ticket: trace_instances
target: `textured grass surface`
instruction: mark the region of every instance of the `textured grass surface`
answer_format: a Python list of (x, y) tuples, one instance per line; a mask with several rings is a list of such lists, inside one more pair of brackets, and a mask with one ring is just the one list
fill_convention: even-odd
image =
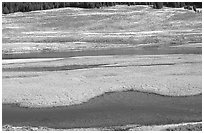
[[(146, 47), (153, 46), (159, 47), (184, 46), (189, 43), (202, 43), (202, 13), (197, 13), (179, 8), (165, 8), (158, 10), (153, 9), (147, 6), (118, 6), (114, 7), (111, 7), (99, 9), (84, 9), (70, 8), (41, 11), (37, 11), (25, 13), (16, 13), (2, 16), (2, 27), (3, 53), (41, 52), (79, 50), (123, 47)], [(140, 45), (142, 44), (151, 44), (149, 45)]]
[(23, 63), (5, 64), (3, 66), (2, 82), (3, 86), (3, 91), (2, 99), (3, 103), (17, 103), (23, 106), (38, 107), (67, 105), (78, 104), (87, 101), (92, 98), (107, 92), (127, 90), (137, 90), (158, 93), (164, 95), (192, 95), (202, 93), (202, 79), (201, 70), (202, 72), (201, 63), (202, 65), (201, 55), (186, 55), (145, 55), (123, 56), (108, 56), (86, 57), (76, 57), (52, 61)]
[(117, 126), (115, 126), (107, 128), (84, 128), (66, 129), (56, 129), (44, 127), (33, 127), (27, 126), (21, 127), (17, 127), (9, 125), (4, 125), (2, 129), (4, 130), (2, 131), (202, 131), (202, 123), (200, 122), (194, 123), (187, 123), (164, 125), (145, 126), (135, 125)]
[[(178, 8), (164, 8), (160, 10), (156, 10), (146, 6), (118, 6), (99, 9), (87, 9), (69, 8), (9, 14), (2, 17), (2, 31), (3, 47), (2, 45), (3, 54), (46, 52), (83, 50), (111, 48), (119, 47), (123, 48), (130, 47), (150, 49), (155, 48), (186, 47), (201, 48), (202, 34), (202, 19), (201, 14)], [(106, 56), (96, 57), (68, 58), (63, 60), (39, 62), (3, 64), (3, 77), (2, 82), (3, 94), (2, 99), (3, 103), (17, 103), (22, 106), (37, 107), (52, 106), (69, 105), (81, 103), (106, 92), (126, 90), (132, 89), (153, 92), (165, 95), (191, 95), (201, 93), (202, 87), (201, 83), (202, 75), (202, 70), (201, 66), (202, 62), (201, 55), (181, 55), (177, 55), (121, 56)], [(74, 66), (80, 66), (81, 69), (73, 70), (68, 69)], [(81, 66), (93, 66), (91, 67), (81, 68)]]
[[(97, 96), (102, 95), (107, 92), (134, 90), (156, 93), (163, 95), (178, 96), (194, 95), (202, 93), (202, 55), (187, 54), (183, 55), (179, 53), (175, 55), (129, 55), (99, 56), (64, 58), (57, 60), (21, 60), (3, 61), (2, 86), (2, 104), (11, 103), (26, 107), (43, 107), (64, 106), (83, 103)], [(192, 12), (187, 10), (172, 8), (164, 8), (160, 10), (155, 10), (145, 6), (117, 6), (99, 9), (84, 9), (70, 8), (41, 11), (37, 11), (25, 13), (17, 13), (2, 16), (2, 50), (3, 54), (50, 52), (61, 51), (90, 50), (91, 49), (124, 48), (129, 47), (150, 49), (153, 48), (181, 48), (185, 47), (202, 48), (202, 14)], [(70, 129), (73, 130), (128, 130), (201, 130), (202, 124), (183, 125), (178, 127), (161, 125), (161, 126), (142, 126), (135, 125), (131, 126), (119, 126), (102, 129), (93, 128), (83, 129)], [(9, 125), (3, 125), (3, 130), (44, 130), (57, 130), (44, 127), (17, 127)], [(71, 70), (68, 68), (81, 68)]]
[(165, 130), (170, 131), (202, 131), (202, 124), (198, 124), (194, 125), (189, 124), (187, 125), (174, 127), (172, 128), (168, 128)]

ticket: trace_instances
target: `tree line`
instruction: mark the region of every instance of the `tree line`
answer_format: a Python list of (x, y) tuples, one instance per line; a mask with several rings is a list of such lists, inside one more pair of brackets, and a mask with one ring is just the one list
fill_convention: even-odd
[(197, 7), (202, 8), (202, 2), (2, 2), (2, 12), (3, 14), (7, 14), (17, 12), (26, 12), (38, 10), (44, 10), (58, 8), (70, 7), (89, 8), (96, 8), (112, 6), (119, 5), (129, 5), (127, 6), (136, 5), (153, 5), (154, 8), (159, 9), (163, 7), (164, 6), (176, 8), (182, 7), (186, 5), (193, 5)]

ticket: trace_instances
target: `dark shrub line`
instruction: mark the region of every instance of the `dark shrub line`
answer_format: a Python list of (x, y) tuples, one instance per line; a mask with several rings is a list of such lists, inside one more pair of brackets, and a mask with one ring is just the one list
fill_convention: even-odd
[(42, 10), (58, 8), (70, 7), (89, 8), (96, 8), (112, 6), (119, 5), (129, 5), (127, 6), (134, 5), (153, 5), (153, 8), (158, 9), (162, 8), (163, 6), (172, 7), (176, 8), (183, 7), (186, 5), (193, 5), (197, 7), (202, 7), (202, 2), (3, 2), (2, 5), (2, 13), (5, 14), (17, 12), (26, 12), (38, 10)]

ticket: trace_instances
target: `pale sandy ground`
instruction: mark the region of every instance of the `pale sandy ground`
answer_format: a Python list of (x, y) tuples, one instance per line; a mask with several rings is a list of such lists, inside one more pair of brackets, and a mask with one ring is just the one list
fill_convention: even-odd
[(200, 124), (201, 126), (202, 122), (192, 122), (188, 123), (184, 123), (174, 124), (161, 125), (145, 126), (135, 125), (117, 126), (108, 127), (98, 128), (82, 128), (64, 129), (56, 129), (44, 127), (17, 127), (9, 125), (4, 125), (2, 129), (4, 130), (2, 131), (165, 131), (170, 129), (179, 128), (177, 127), (182, 127), (184, 128), (180, 131), (187, 131), (190, 129), (187, 127), (191, 126), (192, 127), (199, 128), (195, 131), (200, 131), (202, 130)]
[[(3, 64), (2, 83), (3, 92), (2, 99), (2, 103), (17, 103), (21, 106), (32, 107), (46, 107), (70, 105), (77, 104), (85, 102), (94, 97), (102, 94), (106, 92), (129, 90), (137, 90), (156, 93), (163, 95), (181, 96), (186, 95), (195, 95), (202, 92), (202, 62), (201, 55), (185, 55), (179, 54), (177, 55), (143, 55), (121, 56), (101, 56), (87, 57), (89, 56), (81, 57), (68, 58), (52, 61), (29, 62), (25, 63)], [(89, 68), (72, 70), (50, 71), (12, 71), (12, 69), (19, 68), (35, 68), (40, 67), (44, 68), (49, 67), (56, 67), (75, 65), (96, 65), (99, 64), (103, 64), (102, 66), (95, 68)]]

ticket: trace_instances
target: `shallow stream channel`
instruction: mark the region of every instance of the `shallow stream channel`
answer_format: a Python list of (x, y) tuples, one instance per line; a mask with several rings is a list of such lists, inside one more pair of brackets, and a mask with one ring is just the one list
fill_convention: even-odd
[(40, 52), (22, 53), (6, 54), (2, 54), (2, 59), (20, 59), (39, 58), (65, 58), (69, 57), (86, 56), (95, 56), (114, 55), (155, 55), (174, 54), (202, 54), (202, 48), (200, 47), (186, 47), (176, 48), (172, 47), (166, 48), (151, 48), (153, 47), (145, 48), (134, 48), (131, 47), (127, 48), (114, 48), (95, 50), (91, 50), (73, 51), (66, 51), (52, 52), (54, 51), (48, 52)]
[(193, 96), (164, 96), (156, 94), (134, 91), (126, 91), (122, 92), (112, 92), (106, 93), (102, 95), (89, 100), (89, 101), (78, 105), (74, 105), (61, 107), (39, 108), (28, 108), (20, 107), (16, 105), (8, 104), (3, 104), (2, 109), (2, 125), (8, 124), (14, 126), (40, 126), (60, 129), (77, 128), (100, 127), (108, 127), (115, 126), (132, 124), (145, 125), (155, 125), (172, 124), (186, 122), (195, 122), (202, 121), (202, 94), (197, 95)]

